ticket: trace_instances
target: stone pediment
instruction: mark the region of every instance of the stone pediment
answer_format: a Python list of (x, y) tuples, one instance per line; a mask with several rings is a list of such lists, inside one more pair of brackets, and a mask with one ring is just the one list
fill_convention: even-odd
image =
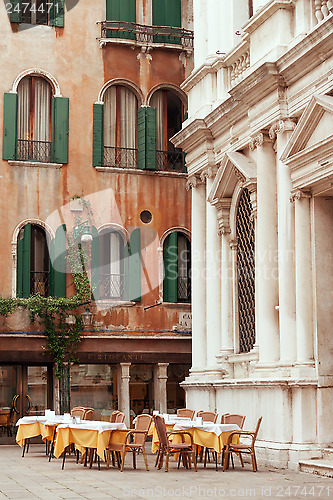
[(315, 95), (308, 104), (291, 136), (287, 145), (281, 157), (281, 161), (291, 168), (291, 177), (294, 189), (306, 188), (310, 188), (314, 194), (325, 191), (324, 184), (329, 178), (331, 183), (333, 176), (333, 97), (329, 96)]
[(208, 199), (210, 203), (226, 198), (232, 198), (235, 188), (238, 182), (247, 183), (256, 183), (257, 175), (257, 170), (255, 164), (242, 153), (236, 152), (232, 152), (230, 153), (226, 153), (222, 161), (213, 183)]

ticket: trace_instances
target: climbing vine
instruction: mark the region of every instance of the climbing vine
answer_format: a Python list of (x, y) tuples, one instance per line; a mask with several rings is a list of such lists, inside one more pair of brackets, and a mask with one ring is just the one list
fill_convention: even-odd
[[(76, 352), (81, 339), (81, 333), (84, 327), (81, 315), (78, 310), (84, 305), (91, 302), (91, 286), (85, 263), (89, 262), (87, 251), (81, 243), (77, 243), (86, 226), (83, 225), (81, 217), (76, 217), (73, 233), (67, 233), (67, 253), (66, 258), (72, 274), (76, 293), (73, 297), (62, 298), (41, 296), (40, 294), (34, 294), (27, 298), (8, 298), (0, 297), (0, 316), (7, 317), (20, 307), (28, 311), (31, 324), (38, 322), (42, 325), (47, 340), (46, 344), (56, 365), (56, 377), (61, 378), (66, 371), (64, 367), (76, 361)], [(82, 196), (76, 196), (72, 199), (79, 199), (88, 216), (88, 224), (91, 228), (93, 221), (93, 215), (89, 202)]]

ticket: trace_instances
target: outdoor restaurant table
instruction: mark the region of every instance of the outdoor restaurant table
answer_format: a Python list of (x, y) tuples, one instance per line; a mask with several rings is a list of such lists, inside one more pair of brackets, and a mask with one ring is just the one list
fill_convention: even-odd
[(16, 426), (18, 426), (18, 429), (16, 437), (16, 441), (19, 446), (23, 447), (25, 440), (34, 437), (41, 435), (43, 441), (52, 441), (55, 426), (63, 422), (64, 417), (61, 415), (50, 418), (45, 416), (26, 416), (21, 418), (17, 421)]
[[(89, 421), (87, 420), (80, 423), (65, 423), (58, 425), (56, 435), (56, 442), (54, 451), (54, 455), (57, 459), (70, 444), (74, 444), (78, 449), (93, 448), (97, 450), (98, 456), (104, 460), (104, 452), (108, 445), (111, 432), (113, 433), (113, 437), (116, 439), (117, 431), (126, 430), (126, 425), (123, 423), (112, 423), (104, 421)], [(119, 438), (121, 439), (123, 432), (119, 432)]]
[[(194, 444), (202, 447), (206, 447), (215, 451), (219, 454), (227, 442), (227, 440), (231, 432), (236, 430), (240, 430), (239, 426), (235, 424), (216, 424), (209, 422), (205, 422), (201, 424), (195, 421), (185, 421), (181, 422), (177, 422), (171, 426), (167, 424), (167, 430), (182, 431), (188, 432), (192, 435)], [(155, 427), (153, 430), (152, 447), (152, 452), (154, 453), (158, 450), (159, 442)], [(172, 435), (172, 443), (181, 443), (181, 435)], [(185, 436), (185, 441), (190, 442), (189, 436)], [(238, 442), (238, 437), (235, 435), (235, 442)]]

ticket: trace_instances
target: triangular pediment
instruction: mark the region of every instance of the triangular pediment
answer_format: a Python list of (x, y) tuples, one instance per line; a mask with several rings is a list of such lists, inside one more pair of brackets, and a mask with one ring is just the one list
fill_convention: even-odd
[(236, 152), (229, 153), (226, 153), (222, 161), (214, 180), (208, 199), (209, 203), (223, 198), (232, 198), (232, 196), (236, 186), (240, 181), (244, 183), (256, 181), (257, 177), (257, 172), (256, 165), (242, 153)]
[(299, 157), (303, 152), (313, 150), (333, 138), (333, 97), (330, 96), (314, 95), (302, 115), (281, 157), (282, 161), (288, 164), (288, 160), (295, 156)]

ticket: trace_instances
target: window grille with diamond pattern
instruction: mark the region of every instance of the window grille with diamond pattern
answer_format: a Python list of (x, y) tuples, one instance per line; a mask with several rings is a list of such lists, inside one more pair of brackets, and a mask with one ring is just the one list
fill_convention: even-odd
[(255, 243), (254, 224), (251, 218), (251, 204), (249, 192), (246, 188), (242, 192), (239, 201), (236, 218), (237, 254), (237, 270), (238, 292), (239, 337), (240, 347), (240, 353), (249, 352), (255, 343)]

